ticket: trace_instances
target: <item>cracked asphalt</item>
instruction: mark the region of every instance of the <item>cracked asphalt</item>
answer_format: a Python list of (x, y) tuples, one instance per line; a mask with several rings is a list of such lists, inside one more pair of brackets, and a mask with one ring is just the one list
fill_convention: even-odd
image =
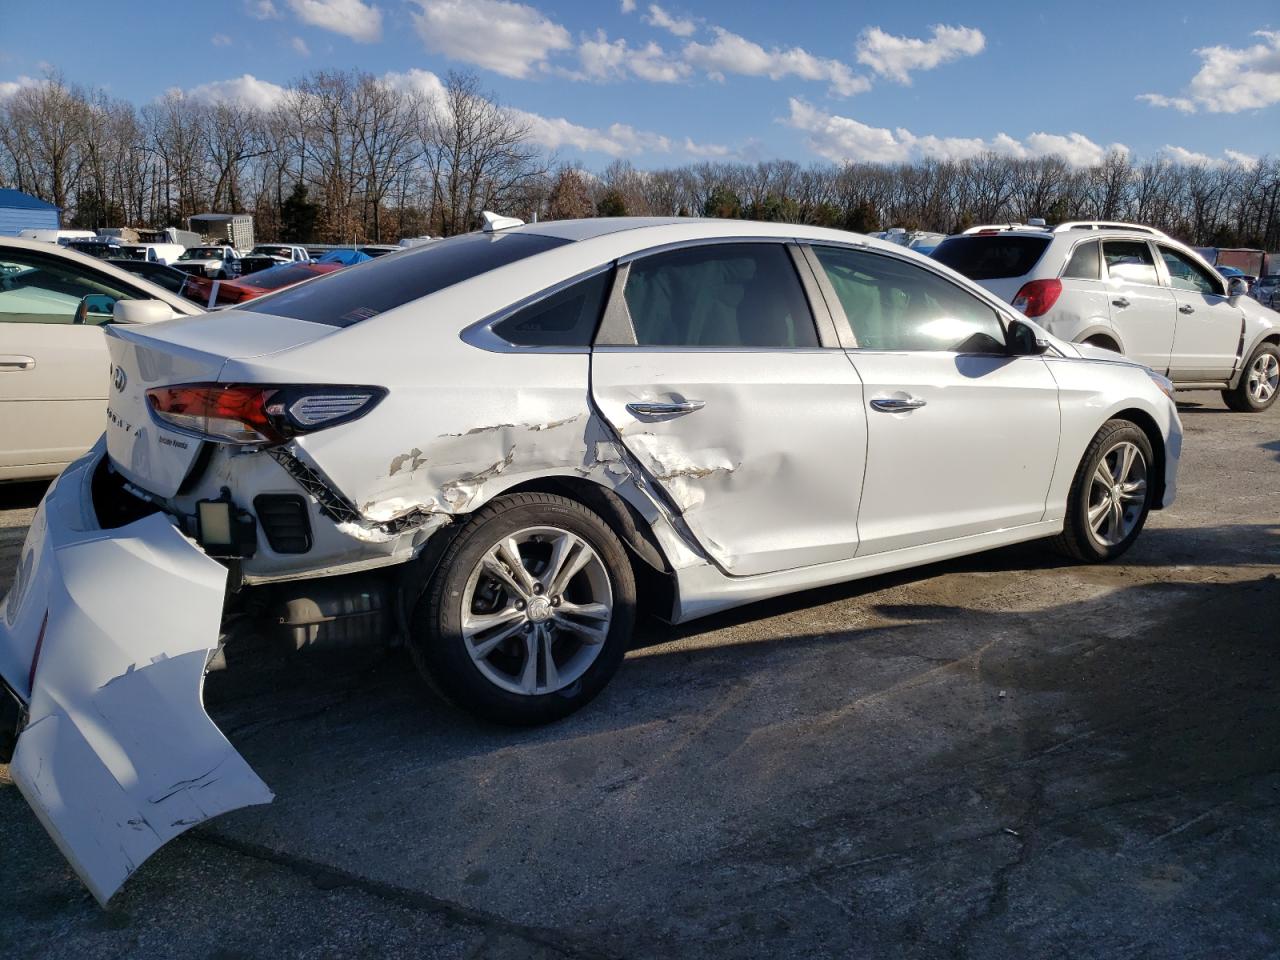
[[(103, 912), (81, 887), (0, 767), (0, 953), (30, 958), (467, 957), (1010, 957), (1280, 957), (1280, 406), (1259, 416), (1229, 413), (1215, 394), (1181, 394), (1186, 444), (1177, 505), (1153, 516), (1137, 546), (1117, 565), (1073, 567), (1034, 544), (763, 603), (677, 629), (649, 623), (613, 685), (585, 712), (546, 729), (515, 731), (484, 726), (440, 703), (418, 682), (403, 655), (359, 651), (215, 677), (210, 713), (277, 795), (272, 806), (242, 810), (194, 829), (149, 860)], [(0, 587), (6, 585), (40, 488), (0, 488)]]

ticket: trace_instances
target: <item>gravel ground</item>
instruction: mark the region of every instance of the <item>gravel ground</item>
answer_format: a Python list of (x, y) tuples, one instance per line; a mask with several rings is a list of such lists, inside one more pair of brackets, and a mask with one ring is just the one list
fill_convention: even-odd
[[(676, 629), (649, 623), (612, 687), (586, 711), (553, 727), (518, 732), (485, 727), (434, 700), (397, 654), (357, 654), (248, 677), (224, 676), (210, 712), (277, 795), (272, 806), (235, 812), (179, 838), (145, 864), (105, 912), (83, 890), (0, 767), (0, 953), (31, 958), (152, 957), (890, 957), (1280, 957), (1280, 406), (1259, 417), (1228, 412), (1215, 394), (1185, 394), (1186, 441), (1178, 504), (1156, 515), (1124, 562), (1104, 567), (1070, 567), (1034, 544), (769, 602)], [(39, 486), (0, 488), (0, 585), (7, 583)]]

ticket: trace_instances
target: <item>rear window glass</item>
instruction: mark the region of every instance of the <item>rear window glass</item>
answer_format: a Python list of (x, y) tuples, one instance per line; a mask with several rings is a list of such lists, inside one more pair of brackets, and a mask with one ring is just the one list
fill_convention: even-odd
[(495, 269), (568, 243), (565, 239), (522, 233), (476, 233), (453, 237), (332, 273), (302, 286), (262, 298), (254, 303), (253, 311), (335, 326), (345, 327)]
[(250, 275), (242, 281), (246, 284), (260, 289), (273, 290), (285, 286), (296, 284), (316, 276), (318, 272), (306, 266), (290, 264), (271, 268)]
[(585, 347), (591, 344), (602, 311), (607, 285), (612, 273), (604, 272), (563, 289), (528, 306), (495, 325), (494, 332), (510, 343), (521, 346)]
[(932, 251), (933, 258), (971, 279), (978, 281), (983, 280), (1021, 277), (1030, 271), (1040, 259), (1049, 244), (1049, 238), (1002, 234), (993, 236), (967, 236), (948, 238)]

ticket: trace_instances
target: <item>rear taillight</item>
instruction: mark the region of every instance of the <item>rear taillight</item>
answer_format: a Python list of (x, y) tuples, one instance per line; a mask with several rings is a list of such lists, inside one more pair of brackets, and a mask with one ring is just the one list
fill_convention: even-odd
[(327, 428), (356, 419), (371, 410), (386, 393), (382, 388), (357, 386), (316, 386), (195, 383), (156, 388), (147, 391), (147, 400), (154, 416), (161, 422), (214, 441), (238, 444), (277, 444), (301, 434)]
[(1038, 317), (1044, 315), (1054, 306), (1062, 291), (1062, 282), (1057, 279), (1043, 279), (1031, 281), (1023, 285), (1012, 301), (1012, 305), (1028, 317)]

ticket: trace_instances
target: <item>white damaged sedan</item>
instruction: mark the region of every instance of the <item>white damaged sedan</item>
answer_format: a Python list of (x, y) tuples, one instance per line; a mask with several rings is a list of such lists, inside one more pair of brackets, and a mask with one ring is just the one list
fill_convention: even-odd
[(1182, 435), (1168, 380), (1116, 354), (1059, 342), (967, 279), (900, 246), (828, 229), (737, 221), (601, 219), (528, 225), (487, 214), (485, 230), (393, 254), (211, 316), (108, 329), (113, 371), (105, 437), (50, 488), (32, 524), (13, 586), (0, 609), (0, 695), (17, 713), (10, 775), (70, 862), (103, 903), (156, 848), (194, 823), (272, 795), (203, 711), (202, 681), (237, 619), (269, 610), (297, 644), (362, 641), (405, 644), (433, 684), (457, 704), (499, 722), (537, 723), (565, 716), (594, 698), (622, 663), (638, 608), (677, 623), (750, 601), (1044, 537), (1082, 563), (1114, 559), (1136, 540), (1150, 511), (1171, 504)]

